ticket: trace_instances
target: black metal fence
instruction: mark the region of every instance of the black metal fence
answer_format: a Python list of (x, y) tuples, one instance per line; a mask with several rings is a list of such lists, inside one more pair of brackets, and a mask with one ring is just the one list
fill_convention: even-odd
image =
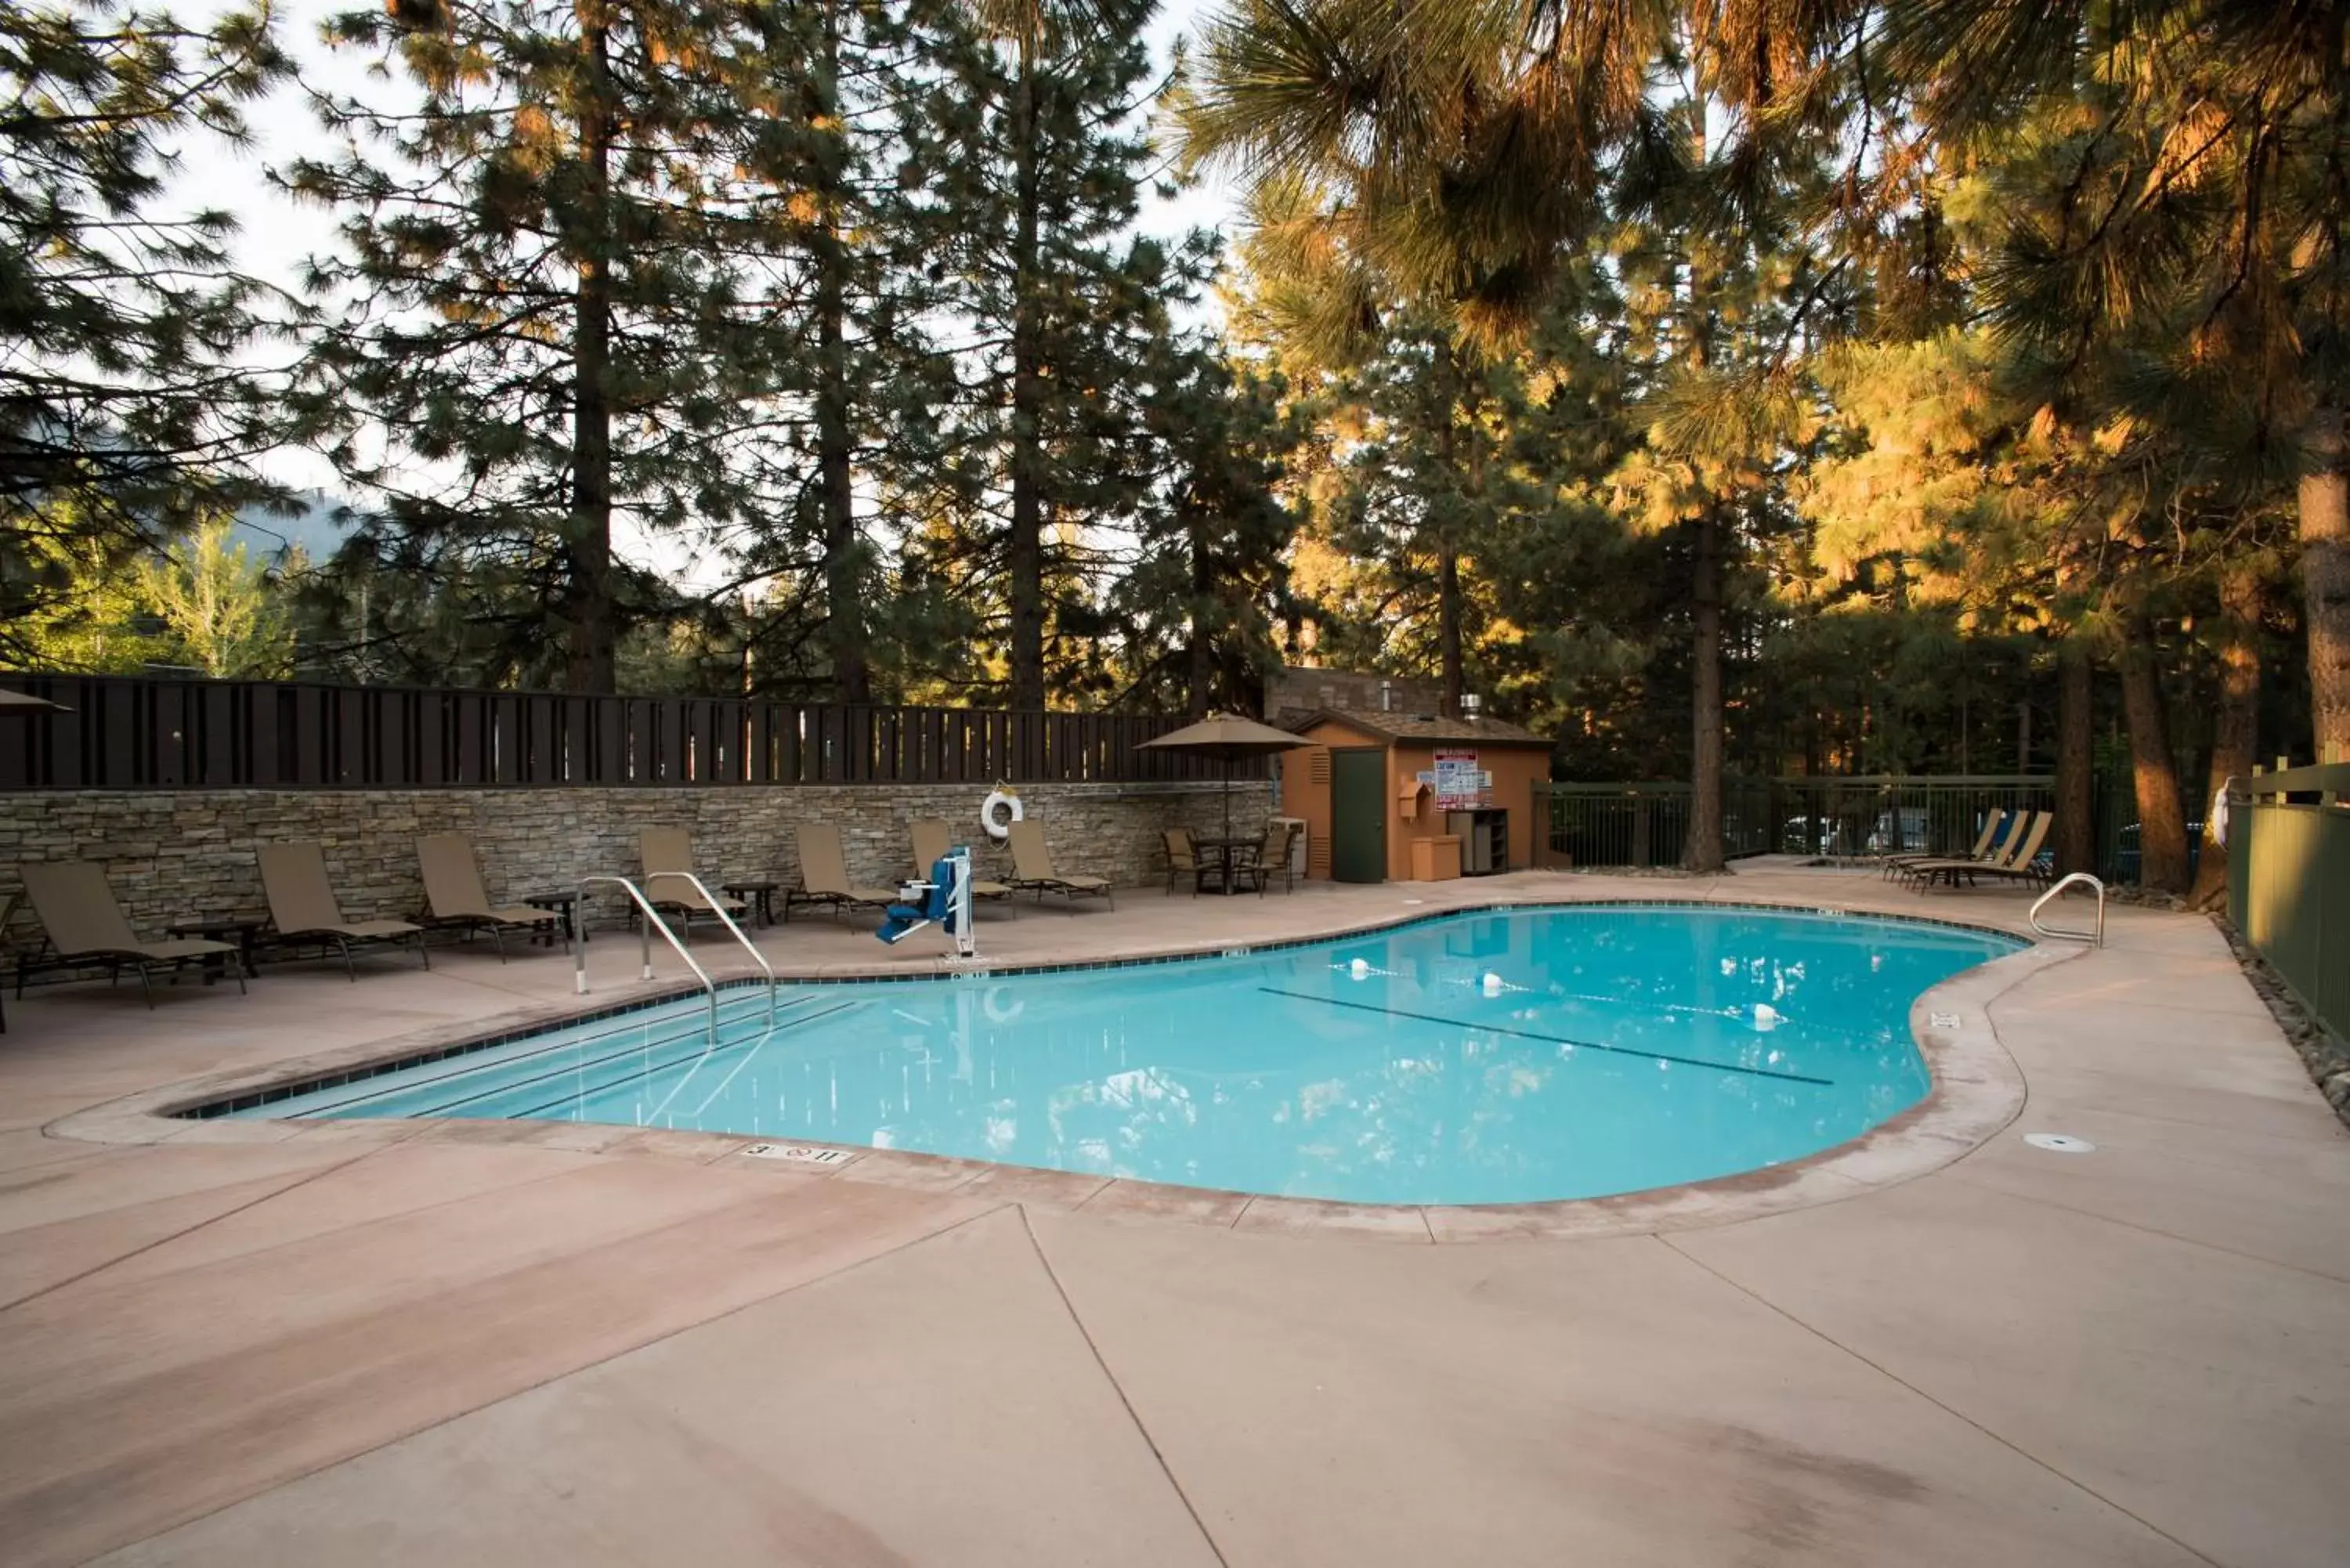
[[(1175, 781), (1222, 776), (1217, 764), (1139, 747), (1185, 722), (1180, 717), (782, 702), (743, 698), (589, 697), (556, 693), (341, 686), (292, 682), (0, 674), (0, 686), (61, 703), (71, 711), (0, 719), (0, 789), (373, 788)], [(1262, 765), (1242, 763), (1232, 776), (1262, 777)]]
[[(1730, 778), (1723, 782), (1724, 850), (1731, 857), (1772, 853), (1844, 858), (1970, 847), (1990, 811), (2054, 809), (2054, 780), (2040, 775)], [(1536, 819), (1547, 823), (1551, 851), (1579, 866), (1648, 867), (1677, 865), (1689, 823), (1690, 787), (1685, 781), (1621, 784), (1537, 784)]]

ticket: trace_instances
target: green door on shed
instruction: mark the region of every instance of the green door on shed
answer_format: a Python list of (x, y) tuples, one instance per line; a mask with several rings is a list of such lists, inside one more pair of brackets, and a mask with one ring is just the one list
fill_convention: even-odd
[(1384, 881), (1387, 866), (1385, 834), (1386, 751), (1378, 747), (1331, 749), (1332, 785), (1331, 876), (1340, 882), (1378, 883)]

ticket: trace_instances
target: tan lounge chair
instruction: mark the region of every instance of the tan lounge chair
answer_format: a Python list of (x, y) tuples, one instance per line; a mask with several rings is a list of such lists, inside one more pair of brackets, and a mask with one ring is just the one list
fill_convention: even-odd
[(1884, 874), (1889, 877), (1913, 865), (1939, 860), (1984, 861), (1991, 854), (1994, 840), (2000, 838), (2003, 827), (2010, 830), (2008, 838), (2002, 841), (2002, 853), (2013, 834), (2022, 832), (2026, 813), (2011, 814), (2002, 809), (1993, 809), (1987, 816), (1982, 828), (1972, 847), (1961, 855), (1949, 856), (1928, 852), (1901, 854), (1886, 857), (1883, 865)]
[(473, 931), (487, 929), (503, 963), (505, 959), (501, 934), (507, 929), (521, 929), (532, 935), (554, 936), (559, 917), (553, 911), (528, 907), (494, 907), (487, 896), (470, 841), (458, 834), (421, 837), (416, 846), (432, 922)]
[(2033, 812), (2028, 830), (2019, 842), (2012, 840), (2005, 853), (1981, 863), (1957, 859), (1924, 862), (1908, 867), (1910, 875), (1917, 879), (1920, 892), (1940, 878), (1955, 888), (1961, 875), (1970, 879), (1979, 875), (2019, 877), (2033, 881), (2039, 877), (2033, 864), (2053, 824), (2053, 812)]
[[(910, 824), (910, 836), (918, 879), (926, 879), (932, 866), (948, 853), (952, 845), (951, 835), (946, 823), (936, 819), (921, 819)], [(974, 898), (1010, 900), (1013, 890), (1007, 884), (978, 877), (974, 872), (972, 888)], [(1015, 908), (1007, 902), (1007, 909)]]
[(1060, 891), (1073, 900), (1078, 896), (1103, 896), (1114, 909), (1113, 886), (1105, 878), (1087, 875), (1063, 876), (1055, 870), (1040, 821), (1029, 819), (1010, 824), (1009, 845), (1015, 863), (1012, 887), (1035, 889), (1040, 901), (1046, 891)]
[(430, 969), (422, 926), (398, 919), (350, 921), (344, 918), (328, 876), (320, 845), (314, 842), (262, 845), (256, 854), (276, 936), (288, 942), (314, 941), (339, 949), (349, 978), (355, 982), (352, 945), (412, 941), (424, 968)]
[(895, 888), (855, 886), (850, 880), (838, 827), (824, 824), (812, 824), (800, 826), (795, 833), (801, 872), (801, 886), (786, 893), (785, 909), (786, 920), (793, 904), (821, 904), (838, 910), (859, 907), (885, 908), (899, 899)]
[(657, 909), (684, 915), (689, 931), (693, 918), (723, 910), (730, 919), (743, 915), (748, 908), (743, 899), (721, 893), (714, 903), (683, 877), (696, 875), (690, 832), (676, 828), (646, 828), (639, 834), (643, 892)]
[[(244, 974), (238, 950), (232, 944), (197, 938), (143, 943), (137, 938), (112, 895), (101, 865), (86, 862), (26, 863), (19, 868), (27, 896), (46, 932), (54, 958), (45, 961), (60, 966), (104, 961), (118, 978), (120, 966), (128, 962), (137, 968), (148, 1007), (154, 1005), (149, 965), (168, 962), (173, 970), (192, 960), (229, 960), (234, 968), (241, 992), (244, 991)], [(22, 997), (27, 964), (20, 960), (17, 975), (18, 997)]]

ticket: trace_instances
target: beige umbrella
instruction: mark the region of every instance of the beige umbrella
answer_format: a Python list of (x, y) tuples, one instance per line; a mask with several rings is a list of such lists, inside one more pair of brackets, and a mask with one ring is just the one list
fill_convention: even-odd
[(67, 712), (72, 710), (45, 699), (0, 689), (0, 716), (29, 716), (51, 712)]
[(1143, 749), (1159, 749), (1215, 758), (1224, 763), (1224, 837), (1230, 838), (1230, 793), (1231, 765), (1234, 760), (1259, 758), (1310, 744), (1304, 737), (1242, 716), (1212, 713), (1206, 719), (1140, 744)]

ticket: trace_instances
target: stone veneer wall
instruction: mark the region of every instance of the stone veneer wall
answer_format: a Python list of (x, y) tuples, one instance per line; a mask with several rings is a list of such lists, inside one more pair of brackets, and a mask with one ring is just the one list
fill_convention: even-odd
[[(587, 874), (637, 874), (639, 829), (668, 826), (690, 829), (704, 881), (772, 878), (789, 888), (799, 877), (793, 827), (810, 821), (839, 826), (853, 880), (890, 887), (912, 869), (909, 824), (932, 815), (970, 835), (983, 878), (1008, 875), (1011, 857), (979, 830), (978, 807), (986, 792), (972, 785), (845, 785), (362, 791), (40, 792), (0, 794), (0, 902), (19, 890), (16, 867), (25, 860), (90, 859), (106, 863), (111, 888), (135, 929), (153, 939), (170, 919), (265, 913), (254, 847), (264, 842), (318, 840), (347, 918), (411, 917), (424, 908), (414, 839), (443, 831), (469, 836), (494, 901), (570, 886)], [(1181, 823), (1211, 832), (1222, 818), (1216, 784), (1026, 784), (1018, 791), (1029, 817), (1042, 821), (1057, 871), (1106, 876), (1121, 886), (1155, 882), (1165, 875), (1160, 830)], [(1265, 782), (1234, 782), (1232, 812), (1235, 832), (1263, 824), (1270, 805)], [(616, 897), (599, 900), (595, 924), (619, 921)], [(20, 909), (7, 934), (28, 935), (32, 918)]]

